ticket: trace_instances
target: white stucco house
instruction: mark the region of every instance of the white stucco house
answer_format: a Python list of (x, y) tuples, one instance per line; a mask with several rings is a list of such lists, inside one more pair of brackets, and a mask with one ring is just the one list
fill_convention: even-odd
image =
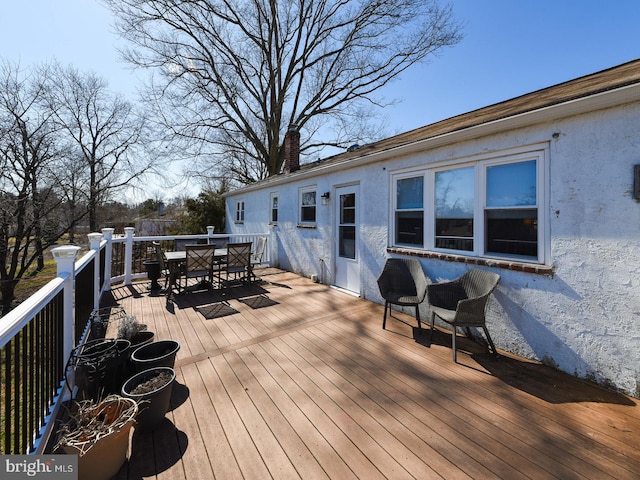
[[(298, 165), (297, 132), (289, 132), (285, 141), (286, 165), (284, 173), (227, 194), (227, 233), (271, 232), (269, 249), (278, 266), (383, 304), (376, 281), (388, 256), (418, 257), (432, 282), (455, 278), (470, 268), (484, 268), (501, 274), (501, 282), (489, 304), (487, 325), (498, 348), (545, 363), (575, 375), (640, 398), (640, 163), (640, 59), (426, 126), (310, 164)], [(421, 306), (421, 317), (430, 319), (427, 302)]]

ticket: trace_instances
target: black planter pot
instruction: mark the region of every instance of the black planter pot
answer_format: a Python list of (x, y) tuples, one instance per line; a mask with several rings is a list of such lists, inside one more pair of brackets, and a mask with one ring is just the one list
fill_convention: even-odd
[(150, 344), (154, 341), (155, 333), (151, 331), (144, 330), (134, 334), (130, 341), (130, 346), (125, 355), (126, 356), (124, 368), (125, 370), (125, 379), (130, 377), (136, 372), (136, 368), (131, 360), (131, 356), (135, 350), (142, 346)]
[[(169, 408), (171, 395), (175, 378), (175, 371), (169, 367), (156, 367), (140, 372), (136, 374), (125, 382), (122, 388), (122, 396), (135, 400), (139, 404), (139, 409), (136, 426), (136, 430), (145, 432), (154, 430), (162, 421)], [(165, 374), (169, 380), (150, 389), (142, 393), (137, 393), (135, 390), (158, 378), (160, 374)]]
[(75, 375), (75, 383), (78, 388), (77, 396), (81, 399), (100, 399), (111, 393), (119, 393), (125, 377), (130, 341), (122, 339), (97, 339), (85, 343), (77, 347), (72, 354), (71, 364)]
[(159, 285), (158, 280), (161, 276), (161, 272), (160, 263), (157, 261), (148, 260), (143, 262), (143, 264), (147, 271), (147, 276), (149, 280), (151, 280), (150, 292), (153, 294), (158, 292), (161, 290), (161, 286)]
[(140, 346), (148, 344), (154, 341), (155, 333), (147, 330), (142, 331), (138, 332), (132, 337), (130, 341), (131, 347), (131, 353)]
[(174, 367), (176, 355), (180, 348), (179, 342), (172, 340), (162, 340), (157, 342), (149, 343), (137, 348), (131, 355), (131, 360), (137, 373), (155, 367)]

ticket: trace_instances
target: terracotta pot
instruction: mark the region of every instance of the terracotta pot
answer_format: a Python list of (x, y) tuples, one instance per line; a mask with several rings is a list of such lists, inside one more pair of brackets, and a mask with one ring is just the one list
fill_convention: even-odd
[(116, 402), (120, 404), (120, 412), (135, 404), (130, 416), (126, 419), (120, 419), (125, 422), (120, 428), (97, 440), (89, 448), (79, 449), (72, 445), (63, 445), (64, 453), (78, 455), (78, 480), (107, 480), (116, 475), (126, 460), (129, 447), (131, 426), (133, 426), (138, 409), (137, 405), (133, 399), (121, 398)]

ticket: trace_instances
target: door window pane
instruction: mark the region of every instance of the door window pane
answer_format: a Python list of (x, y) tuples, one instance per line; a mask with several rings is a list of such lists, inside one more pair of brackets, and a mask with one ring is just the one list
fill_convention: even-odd
[(435, 247), (440, 248), (473, 251), (473, 228), (475, 195), (474, 191), (475, 177), (474, 166), (462, 168), (435, 172)]
[(355, 194), (351, 193), (353, 194), (340, 195), (340, 223), (342, 224), (346, 223), (355, 224)]
[(355, 259), (356, 231), (356, 226), (339, 226), (339, 255), (344, 258)]

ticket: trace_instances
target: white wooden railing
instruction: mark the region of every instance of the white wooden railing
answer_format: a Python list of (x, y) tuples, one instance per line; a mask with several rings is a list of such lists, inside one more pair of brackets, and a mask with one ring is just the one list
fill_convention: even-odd
[[(100, 233), (89, 234), (90, 250), (78, 259), (79, 247), (70, 245), (53, 248), (52, 253), (57, 265), (57, 276), (13, 310), (0, 319), (0, 353), (3, 359), (8, 355), (13, 360), (16, 350), (22, 356), (24, 364), (17, 365), (8, 379), (3, 375), (1, 388), (4, 396), (0, 397), (0, 411), (9, 412), (10, 418), (3, 418), (2, 432), (4, 440), (0, 446), (0, 454), (43, 453), (51, 434), (52, 426), (63, 401), (68, 400), (70, 394), (65, 389), (64, 372), (60, 372), (60, 364), (65, 365), (73, 349), (84, 340), (89, 331), (88, 318), (91, 311), (99, 308), (102, 295), (118, 283), (129, 285), (136, 279), (146, 277), (146, 271), (136, 266), (142, 263), (135, 261), (134, 252), (137, 246), (157, 242), (168, 243), (177, 240), (214, 243), (216, 239), (228, 238), (230, 242), (254, 242), (260, 236), (267, 236), (267, 245), (263, 257), (263, 265), (277, 265), (275, 244), (269, 233), (243, 234), (215, 234), (213, 227), (208, 227), (207, 234), (175, 236), (150, 236), (136, 237), (134, 227), (126, 227), (124, 235), (114, 236), (114, 229), (106, 228)], [(27, 354), (33, 347), (24, 346), (19, 339), (31, 336), (41, 325), (55, 322), (61, 326), (48, 349), (56, 351), (56, 373), (45, 399), (42, 406), (33, 407), (35, 400), (25, 396), (24, 391), (38, 388), (27, 384), (30, 378), (37, 378), (43, 367)], [(114, 249), (121, 249), (124, 245), (123, 272), (113, 276)], [(14, 390), (9, 385), (17, 379), (22, 385), (20, 398), (12, 398), (8, 392)], [(29, 426), (21, 425), (23, 418), (29, 418)], [(76, 279), (82, 274), (81, 285), (76, 286)], [(38, 327), (33, 326), (38, 321)]]

